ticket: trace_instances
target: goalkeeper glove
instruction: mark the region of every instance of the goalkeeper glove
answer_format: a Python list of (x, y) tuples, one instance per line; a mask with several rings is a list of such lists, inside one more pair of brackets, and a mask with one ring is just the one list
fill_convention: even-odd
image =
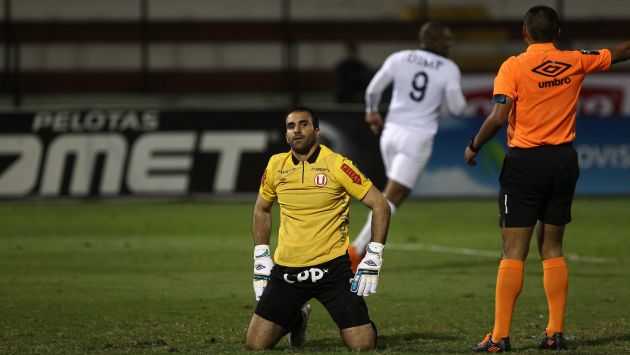
[(357, 268), (357, 271), (351, 284), (351, 291), (360, 296), (368, 296), (372, 293), (375, 293), (377, 288), (379, 275), (383, 260), (382, 255), (384, 245), (380, 243), (370, 242), (367, 247), (365, 256), (359, 264)]
[(271, 269), (273, 268), (274, 264), (271, 258), (269, 249), (269, 245), (256, 245), (254, 249), (254, 261), (253, 284), (256, 300), (260, 300), (260, 298), (265, 288), (270, 277)]

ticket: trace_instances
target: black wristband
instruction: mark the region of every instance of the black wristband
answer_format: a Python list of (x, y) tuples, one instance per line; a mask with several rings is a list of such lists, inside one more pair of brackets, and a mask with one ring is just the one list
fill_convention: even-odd
[(478, 153), (481, 147), (477, 149), (475, 149), (473, 143), (474, 145), (474, 137), (469, 140), (468, 147), (473, 153)]

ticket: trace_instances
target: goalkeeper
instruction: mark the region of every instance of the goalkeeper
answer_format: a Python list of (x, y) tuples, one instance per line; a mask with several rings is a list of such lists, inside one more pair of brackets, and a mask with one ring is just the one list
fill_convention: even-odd
[[(285, 334), (290, 334), (289, 342), (292, 347), (302, 347), (306, 339), (306, 327), (310, 311), (309, 299), (315, 298), (325, 307), (339, 328), (343, 342), (350, 350), (368, 350), (376, 347), (376, 329), (369, 316), (366, 304), (362, 297), (375, 292), (382, 263), (382, 254), (389, 224), (390, 208), (382, 194), (347, 158), (318, 143), (320, 133), (318, 116), (311, 109), (301, 107), (289, 112), (285, 119), (286, 139), (292, 150), (271, 157), (263, 176), (253, 214), (252, 229), (254, 241), (254, 290), (258, 303), (246, 334), (246, 347), (254, 350), (271, 349)], [(372, 241), (368, 246), (368, 251), (353, 277), (347, 252), (349, 231), (349, 204), (351, 196), (359, 200), (372, 210)], [(274, 254), (275, 266), (270, 255), (269, 246), (272, 222), (271, 207), (276, 200), (280, 205), (280, 218), (278, 244)]]

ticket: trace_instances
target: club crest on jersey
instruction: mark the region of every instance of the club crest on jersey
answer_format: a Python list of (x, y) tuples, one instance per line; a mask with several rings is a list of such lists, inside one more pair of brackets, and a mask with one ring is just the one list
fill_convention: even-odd
[(326, 185), (328, 180), (327, 176), (324, 174), (316, 174), (314, 178), (314, 184), (319, 187), (322, 187)]
[(341, 170), (349, 176), (353, 182), (353, 183), (361, 185), (362, 181), (361, 176), (348, 165), (345, 163), (341, 166)]

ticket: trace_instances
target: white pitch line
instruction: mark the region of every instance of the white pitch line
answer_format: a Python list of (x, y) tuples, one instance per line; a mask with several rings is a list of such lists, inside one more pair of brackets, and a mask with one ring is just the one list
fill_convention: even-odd
[[(500, 252), (496, 251), (483, 250), (479, 249), (451, 247), (427, 244), (405, 243), (388, 243), (386, 249), (392, 250), (411, 251), (425, 251), (442, 253), (464, 255), (483, 256), (487, 257), (500, 258)], [(565, 256), (569, 261), (593, 263), (606, 264), (618, 264), (623, 262), (620, 259), (618, 260), (607, 258), (598, 257), (582, 256), (575, 254), (566, 254)]]

